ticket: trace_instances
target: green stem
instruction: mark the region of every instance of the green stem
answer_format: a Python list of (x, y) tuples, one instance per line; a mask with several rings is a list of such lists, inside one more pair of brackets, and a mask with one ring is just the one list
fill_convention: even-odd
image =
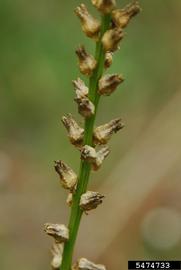
[[(91, 169), (90, 164), (84, 161), (81, 161), (79, 178), (78, 182), (77, 189), (73, 197), (73, 202), (71, 210), (70, 218), (69, 223), (69, 242), (65, 243), (62, 263), (61, 270), (70, 270), (71, 268), (73, 253), (74, 248), (83, 211), (80, 209), (79, 204), (81, 195), (86, 192), (88, 184)], [(109, 28), (110, 22), (110, 15), (102, 16), (101, 33), (100, 38), (96, 45), (96, 53), (95, 57), (97, 61), (97, 67), (90, 78), (89, 87), (89, 96), (90, 100), (94, 103), (95, 107), (95, 113), (92, 117), (85, 120), (85, 124), (84, 131), (85, 129), (84, 140), (84, 145), (88, 145), (92, 146), (94, 122), (95, 122), (96, 115), (100, 97), (97, 91), (98, 86), (98, 82), (103, 73), (104, 67), (105, 54), (101, 42), (101, 38), (105, 31)]]

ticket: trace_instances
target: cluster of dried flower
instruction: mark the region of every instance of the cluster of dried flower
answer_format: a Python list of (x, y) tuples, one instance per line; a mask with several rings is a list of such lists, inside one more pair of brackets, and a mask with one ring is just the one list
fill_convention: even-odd
[[(116, 0), (91, 0), (93, 5), (104, 15), (111, 17), (110, 27), (105, 33), (101, 34), (101, 25), (99, 21), (89, 13), (86, 6), (82, 4), (75, 9), (76, 14), (80, 20), (83, 32), (90, 38), (97, 42), (98, 40), (102, 42), (102, 47), (104, 51), (104, 68), (108, 69), (112, 64), (114, 52), (119, 49), (119, 45), (124, 36), (124, 29), (135, 15), (139, 13), (140, 9), (138, 1), (133, 0), (133, 2), (122, 9), (116, 9)], [(113, 134), (121, 130), (124, 126), (121, 119), (117, 118), (107, 123), (95, 128), (93, 134), (93, 145), (84, 145), (84, 130), (74, 119), (70, 113), (62, 117), (62, 122), (67, 131), (70, 142), (80, 150), (81, 155), (81, 159), (90, 164), (92, 169), (96, 171), (100, 168), (104, 160), (108, 155), (110, 151), (107, 145)], [(56, 270), (60, 268), (62, 261), (62, 256), (65, 242), (69, 240), (69, 230), (64, 224), (55, 224), (47, 223), (44, 228), (45, 232), (54, 238), (54, 243), (51, 251), (53, 258), (51, 264), (52, 268)], [(95, 112), (95, 106), (89, 95), (89, 89), (82, 80), (79, 78), (73, 82), (75, 93), (75, 100), (78, 106), (78, 111), (85, 119), (94, 116)], [(77, 175), (67, 164), (60, 160), (55, 161), (55, 169), (59, 176), (62, 186), (69, 191), (67, 199), (67, 205), (72, 206), (74, 195), (78, 181)], [(110, 96), (124, 80), (121, 74), (105, 74), (98, 80), (97, 94), (101, 96)], [(76, 51), (79, 63), (79, 69), (82, 74), (90, 77), (97, 68), (98, 64), (95, 58), (86, 51), (84, 46), (79, 46)], [(102, 203), (104, 196), (97, 192), (88, 191), (81, 195), (79, 205), (81, 210), (86, 212), (96, 208)], [(72, 266), (72, 270), (106, 270), (105, 266), (91, 262), (84, 258), (81, 258)], [(94, 148), (98, 145), (106, 145), (97, 150)]]

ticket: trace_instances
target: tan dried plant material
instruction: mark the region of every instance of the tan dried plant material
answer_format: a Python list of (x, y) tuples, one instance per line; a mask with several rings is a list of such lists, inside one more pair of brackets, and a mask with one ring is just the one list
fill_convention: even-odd
[(123, 30), (121, 28), (115, 27), (111, 29), (106, 31), (102, 38), (102, 42), (104, 50), (109, 52), (113, 52), (117, 50), (118, 48), (119, 50), (119, 44), (122, 39), (123, 39), (124, 35)]
[(85, 211), (89, 211), (93, 209), (97, 208), (98, 205), (102, 203), (104, 196), (98, 192), (88, 191), (86, 193), (82, 194), (80, 201), (80, 207)]
[(62, 258), (64, 245), (63, 243), (57, 243), (55, 242), (52, 247), (51, 250), (51, 252), (53, 257), (51, 263), (52, 270), (58, 270), (60, 267), (62, 262)]
[(96, 127), (94, 131), (94, 143), (97, 144), (107, 144), (107, 143), (111, 138), (114, 133), (116, 133), (124, 127), (124, 123), (123, 125), (121, 118), (117, 118), (103, 125)]
[(93, 170), (97, 171), (101, 166), (105, 158), (109, 155), (110, 151), (108, 147), (109, 146), (106, 146), (102, 148), (97, 152), (97, 155), (96, 162), (92, 164), (92, 166)]
[(78, 57), (79, 62), (79, 66), (81, 73), (85, 75), (90, 76), (95, 68), (96, 68), (97, 64), (97, 62), (92, 55), (88, 54), (85, 49), (84, 46), (80, 46), (76, 51), (76, 53)]
[(116, 1), (114, 0), (92, 0), (92, 4), (100, 11), (104, 14), (112, 13), (110, 12), (115, 8), (116, 4)]
[(63, 224), (56, 224), (50, 223), (46, 223), (44, 226), (44, 230), (48, 235), (53, 237), (57, 243), (62, 243), (66, 242), (69, 238), (69, 231), (67, 227)]
[(75, 92), (77, 97), (80, 98), (87, 97), (89, 92), (89, 89), (88, 88), (83, 81), (79, 78), (77, 80), (73, 80), (73, 84)]
[(58, 161), (55, 161), (55, 165), (54, 166), (56, 171), (59, 175), (62, 186), (66, 189), (71, 190), (69, 191), (74, 191), (77, 183), (77, 176), (76, 174), (67, 164), (60, 160), (56, 160)]
[(69, 114), (62, 117), (62, 122), (65, 127), (67, 130), (69, 139), (71, 143), (77, 147), (80, 147), (82, 144), (83, 143), (84, 129), (80, 127), (76, 121), (74, 119), (71, 114)]
[(135, 1), (133, 2), (125, 7), (126, 8), (120, 9), (116, 9), (112, 11), (112, 18), (114, 23), (117, 27), (124, 28), (127, 26), (131, 19), (139, 13), (141, 9), (140, 8), (138, 1)]
[(124, 80), (122, 76), (123, 75), (115, 74), (111, 75), (107, 74), (103, 76), (99, 81), (98, 89), (98, 93), (101, 95), (105, 95), (108, 96), (110, 95), (115, 91), (119, 84), (121, 84)]
[(77, 102), (78, 106), (78, 111), (83, 117), (88, 118), (92, 116), (93, 114), (94, 116), (95, 111), (95, 107), (93, 103), (90, 101), (88, 97), (77, 98), (76, 96), (75, 101)]
[(73, 193), (69, 193), (66, 200), (67, 205), (71, 207), (72, 206), (73, 198)]
[(104, 66), (105, 68), (109, 68), (112, 64), (113, 60), (113, 53), (111, 52), (106, 52), (105, 57), (105, 61)]
[(74, 266), (73, 266), (72, 270), (106, 270), (105, 266), (100, 264), (96, 264), (90, 261), (85, 258), (81, 258), (81, 260), (80, 258)]
[(88, 145), (86, 145), (82, 147), (81, 152), (81, 159), (82, 159), (90, 163), (93, 170), (96, 171), (100, 168), (104, 160), (108, 155), (109, 153), (110, 152), (108, 147), (106, 146), (102, 148), (98, 151), (96, 153), (96, 150), (92, 147)]
[(97, 40), (99, 34), (100, 28), (100, 22), (89, 13), (86, 6), (83, 4), (82, 4), (76, 8), (75, 11), (76, 14), (79, 18), (80, 19), (83, 32), (89, 37), (94, 39)]

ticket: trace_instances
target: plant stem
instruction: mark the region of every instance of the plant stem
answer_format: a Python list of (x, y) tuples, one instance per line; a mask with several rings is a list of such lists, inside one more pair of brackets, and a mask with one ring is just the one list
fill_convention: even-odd
[[(84, 212), (80, 209), (79, 204), (81, 195), (86, 192), (90, 174), (91, 169), (90, 164), (84, 161), (81, 161), (80, 168), (79, 178), (76, 191), (73, 197), (73, 202), (71, 210), (70, 218), (69, 223), (69, 239), (67, 243), (65, 243), (62, 263), (61, 270), (70, 270), (71, 268), (73, 252), (75, 243), (77, 236), (82, 214)], [(105, 31), (109, 28), (110, 22), (110, 15), (102, 16), (101, 31), (100, 38), (96, 45), (96, 53), (95, 58), (97, 62), (97, 67), (90, 78), (89, 87), (89, 99), (94, 103), (95, 107), (95, 113), (92, 117), (85, 120), (85, 124), (84, 128), (85, 132), (84, 137), (84, 145), (88, 145), (92, 146), (93, 140), (93, 129), (100, 97), (97, 91), (98, 86), (98, 82), (103, 73), (104, 67), (105, 54), (102, 45), (101, 38)]]

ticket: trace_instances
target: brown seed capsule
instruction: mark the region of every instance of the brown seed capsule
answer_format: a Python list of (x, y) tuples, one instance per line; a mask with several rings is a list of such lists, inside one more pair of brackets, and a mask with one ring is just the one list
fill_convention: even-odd
[(109, 148), (106, 146), (102, 148), (97, 152), (97, 155), (96, 162), (92, 164), (92, 166), (93, 170), (97, 171), (101, 166), (104, 160), (108, 155), (110, 152)]
[(75, 101), (77, 102), (78, 106), (78, 110), (81, 115), (86, 118), (88, 118), (92, 116), (95, 112), (95, 108), (94, 104), (90, 101), (88, 97), (78, 98), (76, 96)]
[(105, 61), (104, 66), (105, 68), (109, 68), (112, 64), (113, 60), (113, 53), (111, 52), (106, 52), (105, 57)]
[(73, 194), (71, 193), (69, 193), (67, 197), (66, 204), (67, 202), (68, 206), (72, 206)]
[(78, 79), (73, 81), (74, 90), (75, 90), (77, 98), (82, 98), (88, 96), (89, 89), (88, 88), (83, 81), (79, 78)]
[(114, 23), (117, 27), (124, 28), (128, 25), (129, 21), (141, 11), (138, 1), (134, 1), (134, 2), (128, 5), (123, 9), (117, 9), (112, 12), (112, 18)]
[(122, 75), (115, 74), (111, 75), (107, 74), (103, 76), (99, 81), (99, 87), (98, 91), (100, 95), (107, 95), (107, 96), (111, 94), (116, 90), (117, 86), (123, 82), (124, 80), (122, 76)]
[(81, 159), (82, 159), (90, 163), (92, 167), (92, 169), (96, 171), (97, 170), (100, 168), (105, 158), (108, 156), (109, 152), (109, 148), (106, 146), (101, 149), (97, 152), (96, 151), (94, 148), (88, 145), (85, 145), (81, 150)]
[(61, 243), (57, 243), (55, 242), (52, 247), (51, 252), (53, 257), (51, 263), (52, 269), (54, 270), (58, 270), (60, 268), (62, 261), (62, 257), (64, 245)]
[(82, 258), (78, 260), (77, 263), (73, 266), (72, 270), (106, 270), (105, 266), (100, 264), (94, 264), (94, 263), (90, 261), (85, 258)]
[(92, 147), (88, 145), (86, 145), (82, 147), (81, 152), (81, 159), (85, 160), (90, 163), (96, 162), (95, 161), (97, 157), (97, 154), (95, 149)]
[(89, 37), (97, 40), (100, 29), (100, 25), (99, 21), (90, 14), (87, 9), (85, 5), (83, 4), (82, 4), (76, 8), (75, 11), (76, 15), (80, 18), (83, 32)]
[(116, 4), (116, 1), (114, 0), (92, 0), (92, 4), (100, 11), (105, 14), (111, 13), (111, 11), (115, 8)]
[(54, 166), (57, 173), (59, 174), (62, 186), (66, 189), (71, 190), (69, 191), (74, 191), (75, 187), (77, 183), (77, 175), (75, 173), (67, 164), (60, 160), (56, 161), (55, 162), (55, 166)]
[(82, 74), (90, 76), (95, 68), (96, 68), (97, 64), (97, 62), (92, 55), (88, 54), (85, 50), (84, 46), (80, 46), (76, 51), (77, 57), (78, 55), (79, 63), (79, 67)]
[(87, 191), (86, 193), (82, 194), (80, 201), (80, 204), (79, 204), (81, 208), (85, 211), (87, 211), (97, 208), (98, 205), (102, 203), (104, 196), (97, 192)]
[(70, 140), (70, 142), (74, 145), (78, 147), (82, 145), (83, 141), (84, 129), (80, 127), (77, 123), (73, 118), (71, 114), (69, 114), (67, 115), (62, 117), (62, 122), (67, 130), (68, 132), (68, 136)]
[(112, 120), (109, 122), (103, 125), (97, 127), (94, 131), (94, 143), (97, 144), (107, 144), (107, 143), (111, 138), (112, 135), (117, 132), (124, 127), (124, 123), (123, 125), (121, 118), (117, 118), (117, 119)]
[(119, 42), (123, 39), (124, 35), (124, 34), (121, 28), (118, 28), (116, 27), (112, 29), (106, 31), (102, 38), (102, 43), (105, 51), (113, 52), (117, 50), (119, 47)]
[(66, 242), (69, 238), (69, 232), (68, 228), (64, 225), (62, 224), (58, 224), (46, 223), (44, 226), (44, 231), (49, 235), (53, 237), (57, 243), (62, 243)]

